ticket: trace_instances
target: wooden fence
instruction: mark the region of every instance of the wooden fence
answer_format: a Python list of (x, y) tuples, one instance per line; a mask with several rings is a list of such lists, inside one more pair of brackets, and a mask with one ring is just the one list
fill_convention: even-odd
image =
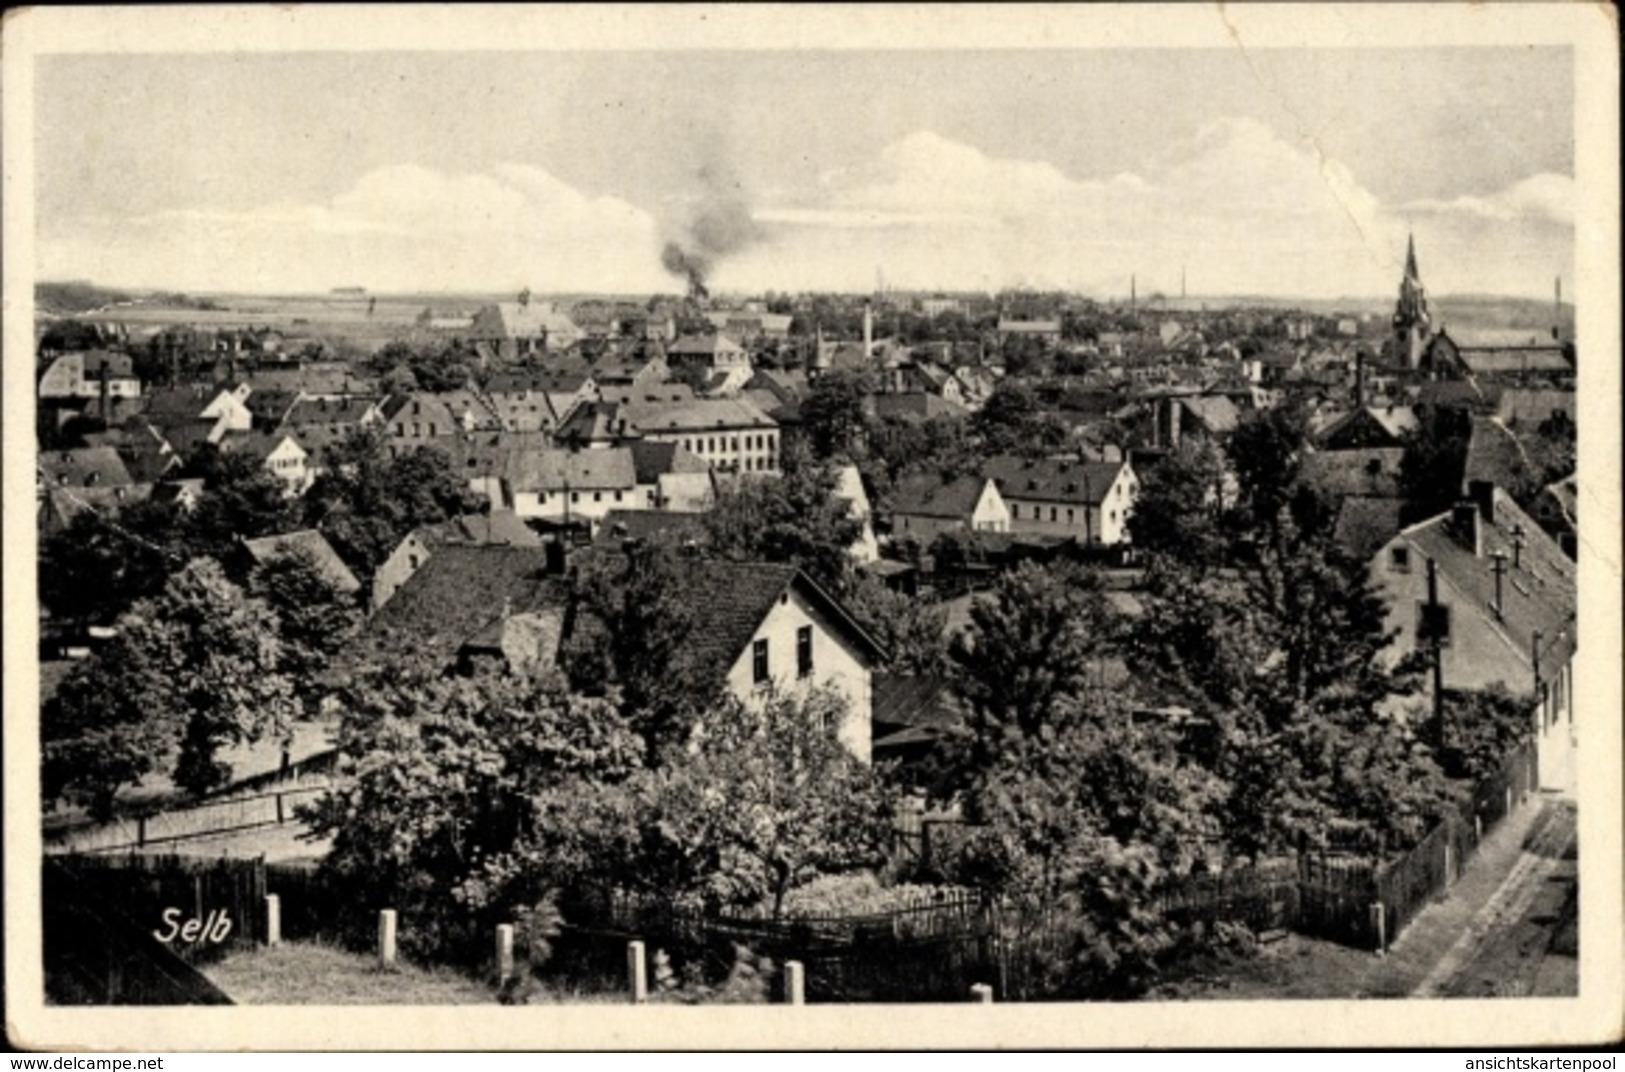
[(182, 961), (192, 964), (211, 962), (234, 950), (253, 946), (265, 939), (265, 870), (261, 860), (134, 854), (119, 855), (56, 855), (45, 858), (46, 871), (90, 901), (116, 905), (141, 933), (152, 935)]
[(325, 778), (286, 786), (269, 792), (205, 800), (183, 807), (118, 820), (98, 826), (73, 829), (50, 836), (46, 852), (88, 853), (125, 851), (295, 821), (295, 808), (320, 796), (329, 787)]
[(229, 1005), (231, 1001), (170, 946), (152, 935), (151, 920), (132, 915), (129, 900), (107, 898), (88, 884), (61, 858), (47, 858), (42, 867), (42, 964), (46, 1002), (55, 1005)]

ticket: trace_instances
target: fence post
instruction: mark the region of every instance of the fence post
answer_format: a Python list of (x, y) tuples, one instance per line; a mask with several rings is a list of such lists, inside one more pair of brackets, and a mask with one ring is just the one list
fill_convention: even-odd
[(632, 1004), (641, 1004), (647, 1002), (647, 980), (644, 942), (640, 940), (632, 940), (627, 943), (627, 963), (629, 983)]
[(281, 941), (281, 923), (279, 894), (266, 894), (265, 899), (266, 921), (266, 943), (268, 947), (277, 947)]
[(277, 792), (275, 797), (276, 811), (276, 821), (279, 825), (284, 824), (285, 820), (284, 807), (284, 800), (282, 792)]
[(981, 1004), (992, 1004), (994, 1000), (992, 987), (988, 984), (979, 983), (973, 985), (970, 989), (973, 1002)]
[(393, 909), (384, 909), (379, 912), (379, 957), (380, 969), (393, 970), (396, 964), (397, 912)]
[(513, 951), (514, 929), (513, 924), (499, 924), (496, 929), (496, 953), (499, 985), (505, 984), (514, 974), (514, 955)]
[(1373, 932), (1376, 937), (1376, 951), (1379, 956), (1385, 955), (1386, 949), (1386, 917), (1384, 904), (1380, 900), (1370, 904), (1369, 915)]
[(804, 974), (804, 966), (800, 961), (790, 960), (784, 963), (784, 997), (785, 1003), (793, 1005), (805, 1005)]

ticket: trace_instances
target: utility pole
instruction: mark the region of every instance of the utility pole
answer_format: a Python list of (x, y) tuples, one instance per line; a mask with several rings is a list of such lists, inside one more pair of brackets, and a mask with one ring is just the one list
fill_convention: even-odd
[(1428, 611), (1426, 616), (1432, 657), (1432, 679), (1434, 735), (1437, 747), (1442, 750), (1446, 742), (1442, 670), (1443, 621), (1438, 598), (1437, 561), (1430, 557), (1427, 562)]

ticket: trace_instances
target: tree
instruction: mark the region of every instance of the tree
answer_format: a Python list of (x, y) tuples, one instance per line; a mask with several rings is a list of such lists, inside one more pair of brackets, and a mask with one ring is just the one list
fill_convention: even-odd
[(1100, 663), (1120, 629), (1104, 597), (1098, 576), (1069, 566), (1046, 567), (1025, 563), (999, 577), (992, 590), (971, 603), (969, 627), (950, 642), (951, 683), (966, 720), (961, 733), (949, 739), (939, 760), (946, 790), (985, 787), (1007, 751), (1030, 739), (1047, 739), (1080, 716), (1090, 702), (1101, 697)]
[(675, 548), (659, 542), (631, 546), (626, 555), (588, 561), (575, 584), (579, 611), (568, 654), (570, 673), (577, 686), (590, 691), (612, 685), (619, 687), (621, 707), (646, 746), (646, 760), (657, 765), (667, 752), (685, 746), (698, 715), (718, 699), (723, 677), (696, 662), (691, 637), (696, 610), (687, 602), (680, 572), (683, 566)]
[(1272, 525), (1289, 500), (1297, 480), (1302, 456), (1308, 440), (1307, 410), (1295, 403), (1248, 412), (1227, 441), (1225, 450), (1237, 478), (1241, 494), (1236, 507), (1250, 518), (1254, 526)]
[(170, 578), (134, 641), (163, 680), (149, 696), (159, 719), (170, 719), (184, 726), (174, 779), (182, 788), (200, 794), (226, 783), (232, 770), (215, 756), (221, 746), (267, 738), (287, 742), (297, 713), (292, 686), (281, 668), (282, 651), (277, 617), (263, 601), (244, 594), (212, 560), (200, 558)]
[(873, 387), (868, 376), (858, 371), (834, 370), (816, 378), (800, 408), (804, 431), (814, 456), (821, 459), (851, 455), (864, 445), (865, 402)]
[(170, 577), (159, 596), (139, 601), (118, 619), (116, 641), (74, 670), (57, 700), (42, 713), (48, 796), (88, 796), (98, 813), (107, 814), (117, 789), (156, 769), (178, 744), (172, 779), (193, 794), (206, 792), (228, 781), (231, 769), (215, 757), (221, 746), (266, 738), (286, 740), (297, 710), (291, 684), (282, 671), (278, 618), (263, 601), (246, 596), (211, 559), (198, 559)]
[(1215, 565), (1222, 559), (1225, 541), (1219, 525), (1217, 497), (1223, 481), (1223, 463), (1215, 448), (1204, 442), (1188, 441), (1141, 473), (1140, 487), (1127, 519), (1131, 543), (1137, 551), (1172, 556), (1185, 562)]
[(281, 644), (280, 669), (290, 682), (305, 718), (318, 715), (321, 701), (330, 692), (321, 675), (360, 623), (360, 610), (355, 595), (341, 591), (317, 565), (309, 553), (297, 548), (286, 548), (255, 567), (248, 576), (246, 588), (250, 595), (263, 601), (276, 616)]
[(1135, 627), (1132, 648), (1137, 664), (1151, 669), (1211, 727), (1187, 754), (1230, 785), (1225, 810), (1231, 848), (1246, 855), (1291, 848), (1302, 837), (1323, 845), (1330, 837), (1355, 836), (1374, 846), (1383, 839), (1396, 848), (1424, 832), (1426, 817), (1440, 813), (1442, 781), (1437, 765), (1404, 722), (1388, 714), (1416, 689), (1410, 669), (1387, 667), (1384, 607), (1362, 565), (1343, 556), (1326, 534), (1305, 535), (1285, 507), (1229, 572), (1204, 571), (1164, 555), (1147, 573), (1146, 612)]
[(290, 532), (298, 528), (302, 511), (298, 500), (289, 496), (286, 485), (251, 457), (203, 444), (187, 463), (189, 472), (205, 479), (205, 490), (186, 518), (185, 530), (190, 557), (208, 556), (222, 561), (229, 558), (239, 541)]
[(587, 832), (577, 823), (554, 826), (553, 815), (578, 815), (599, 786), (623, 781), (638, 765), (643, 746), (611, 702), (572, 695), (557, 675), (530, 680), (489, 668), (468, 677), (438, 675), (409, 654), (395, 664), (355, 680), (345, 694), (338, 744), (343, 779), (302, 813), (314, 832), (334, 838), (322, 869), (346, 885), (357, 920), (388, 905), (414, 920), (402, 939), (409, 950), (465, 959), (482, 954), (491, 928), (566, 887), (575, 869), (567, 845)]
[(762, 561), (793, 564), (807, 573), (819, 585), (834, 594), (843, 594), (850, 580), (852, 547), (862, 533), (862, 523), (852, 516), (849, 504), (838, 496), (835, 469), (788, 454), (782, 476), (776, 479), (743, 479), (721, 492), (705, 520), (709, 546), (717, 556), (737, 561)]
[(1473, 781), (1484, 779), (1499, 770), (1507, 755), (1534, 732), (1536, 702), (1533, 696), (1515, 694), (1500, 683), (1487, 689), (1446, 689), (1444, 694), (1445, 742), (1439, 756), (1441, 766), (1449, 777)]
[(385, 458), (381, 434), (373, 430), (361, 430), (327, 449), (326, 468), (304, 495), (305, 524), (322, 532), (350, 568), (366, 581), (412, 530), (481, 509), (485, 501), (454, 473), (449, 459), (443, 452), (424, 446), (392, 459)]
[(170, 572), (185, 562), (183, 519), (174, 507), (149, 501), (132, 503), (113, 518), (91, 509), (74, 516), (67, 526), (42, 539), (39, 550), (38, 577), (40, 602), (56, 617), (82, 626), (109, 624), (136, 601), (159, 592)]
[(606, 862), (626, 861), (618, 882), (677, 901), (694, 900), (712, 910), (767, 904), (779, 919), (787, 892), (814, 877), (882, 863), (894, 804), (875, 774), (835, 739), (834, 730), (845, 714), (845, 700), (831, 693), (817, 691), (803, 697), (773, 696), (758, 710), (729, 697), (705, 715), (690, 751), (663, 768), (637, 772), (626, 784), (629, 801), (621, 841), (597, 853)]
[(984, 454), (1015, 453), (1026, 455), (1041, 455), (1064, 445), (1068, 438), (1067, 429), (1053, 415), (1045, 411), (1031, 388), (1008, 377), (1000, 382), (982, 408), (971, 420), (972, 431), (981, 438)]
[(864, 577), (853, 584), (847, 593), (844, 604), (856, 620), (888, 653), (887, 669), (895, 673), (913, 675), (938, 675), (946, 669), (946, 612), (941, 606), (927, 603), (892, 590), (871, 577)]
[(1415, 521), (1447, 511), (1460, 499), (1467, 451), (1471, 436), (1471, 419), (1465, 410), (1436, 407), (1420, 407), (1417, 412), (1418, 424), (1406, 437), (1400, 470), (1400, 486), (1407, 502), (1406, 521)]
[(127, 614), (115, 639), (95, 655), (78, 663), (41, 711), (42, 795), (47, 806), (60, 801), (83, 802), (98, 821), (111, 819), (117, 792), (158, 769), (178, 744), (181, 726), (151, 699), (161, 693), (161, 672), (144, 652), (141, 642), (145, 617)]

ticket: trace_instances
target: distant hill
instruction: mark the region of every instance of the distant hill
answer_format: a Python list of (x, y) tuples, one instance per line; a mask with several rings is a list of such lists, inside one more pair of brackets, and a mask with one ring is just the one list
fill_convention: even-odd
[(91, 311), (118, 302), (132, 301), (132, 296), (125, 292), (96, 286), (86, 281), (65, 282), (38, 282), (35, 287), (35, 300), (37, 312), (50, 315), (72, 315)]

